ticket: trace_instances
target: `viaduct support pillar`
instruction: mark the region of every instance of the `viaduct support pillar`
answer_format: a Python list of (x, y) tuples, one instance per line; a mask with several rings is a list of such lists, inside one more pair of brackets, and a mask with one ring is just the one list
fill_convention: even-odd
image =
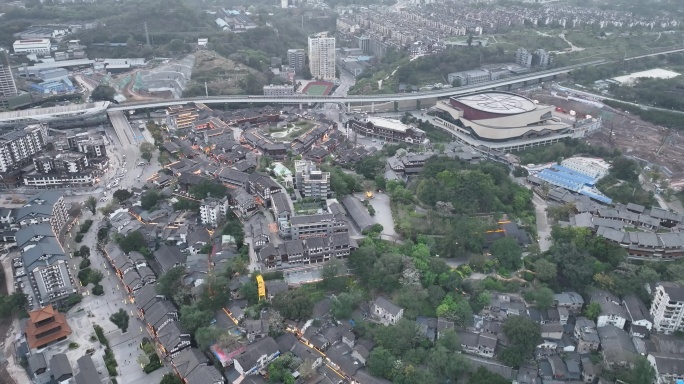
[(299, 103), (299, 108), (300, 110), (303, 109), (303, 103)]
[(351, 111), (351, 103), (349, 102), (348, 101), (346, 107), (347, 113), (350, 113)]
[(375, 103), (373, 102), (371, 102), (371, 113), (375, 113)]

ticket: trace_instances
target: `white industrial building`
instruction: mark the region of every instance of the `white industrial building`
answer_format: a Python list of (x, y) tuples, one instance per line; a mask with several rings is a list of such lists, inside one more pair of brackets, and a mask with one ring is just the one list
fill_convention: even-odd
[(46, 54), (50, 54), (51, 50), (51, 43), (50, 39), (31, 39), (29, 40), (16, 40), (13, 44), (13, 49), (15, 53), (29, 53)]
[(609, 164), (601, 159), (588, 158), (582, 157), (572, 157), (562, 161), (561, 165), (573, 171), (590, 177), (596, 179), (602, 178), (608, 174), (610, 168)]

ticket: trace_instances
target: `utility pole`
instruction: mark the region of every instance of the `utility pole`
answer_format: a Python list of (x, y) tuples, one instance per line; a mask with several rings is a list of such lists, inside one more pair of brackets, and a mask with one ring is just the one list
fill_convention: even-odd
[(207, 97), (209, 96), (208, 94), (208, 90), (207, 83), (206, 80), (204, 84), (205, 86), (205, 96)]
[(146, 43), (148, 47), (151, 47), (149, 34), (147, 24), (145, 21), (144, 26), (145, 33), (146, 39)]

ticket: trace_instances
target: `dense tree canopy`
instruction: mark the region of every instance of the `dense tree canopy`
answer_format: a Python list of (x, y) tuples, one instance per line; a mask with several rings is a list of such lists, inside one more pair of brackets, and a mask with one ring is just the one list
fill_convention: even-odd
[(275, 296), (272, 301), (273, 308), (279, 311), (283, 317), (290, 319), (308, 319), (311, 315), (313, 311), (314, 303), (311, 296), (301, 289), (296, 290), (292, 290), (280, 293)]
[(522, 248), (518, 245), (517, 240), (511, 237), (504, 237), (495, 241), (490, 248), (491, 253), (499, 263), (499, 265), (505, 268), (509, 271), (515, 271), (521, 267)]
[(99, 85), (92, 91), (91, 95), (92, 99), (96, 101), (114, 101), (115, 90), (111, 86), (103, 85)]
[(418, 185), (416, 193), (420, 200), (431, 206), (435, 206), (438, 201), (449, 202), (453, 205), (455, 213), (504, 212), (515, 215), (522, 215), (529, 214), (531, 207), (531, 191), (513, 182), (504, 168), (492, 163), (484, 163), (477, 165), (471, 165), (465, 162), (444, 157), (432, 157), (426, 163), (424, 170), (419, 177)]
[(539, 324), (525, 317), (519, 316), (510, 316), (504, 321), (503, 329), (511, 344), (501, 352), (500, 359), (506, 364), (517, 368), (525, 361), (531, 357), (540, 340), (541, 328)]

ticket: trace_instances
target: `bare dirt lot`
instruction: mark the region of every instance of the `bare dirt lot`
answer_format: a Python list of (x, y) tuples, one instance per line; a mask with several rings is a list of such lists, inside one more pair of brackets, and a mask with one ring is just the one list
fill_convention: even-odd
[(684, 179), (684, 136), (682, 132), (672, 130), (646, 122), (635, 116), (606, 106), (600, 109), (583, 103), (553, 96), (547, 93), (535, 93), (530, 96), (542, 103), (554, 105), (569, 110), (573, 110), (580, 114), (586, 114), (603, 118), (603, 128), (586, 139), (588, 143), (618, 149), (623, 153), (629, 156), (641, 159), (668, 169), (672, 172), (672, 182)]
[(250, 73), (257, 77), (260, 81), (266, 81), (265, 76), (257, 70), (246, 66), (224, 57), (213, 51), (207, 50), (201, 50), (196, 52), (196, 59), (191, 80), (187, 87), (201, 86), (203, 90), (206, 81), (210, 94), (216, 94), (227, 95), (240, 93), (242, 90), (241, 83)]

